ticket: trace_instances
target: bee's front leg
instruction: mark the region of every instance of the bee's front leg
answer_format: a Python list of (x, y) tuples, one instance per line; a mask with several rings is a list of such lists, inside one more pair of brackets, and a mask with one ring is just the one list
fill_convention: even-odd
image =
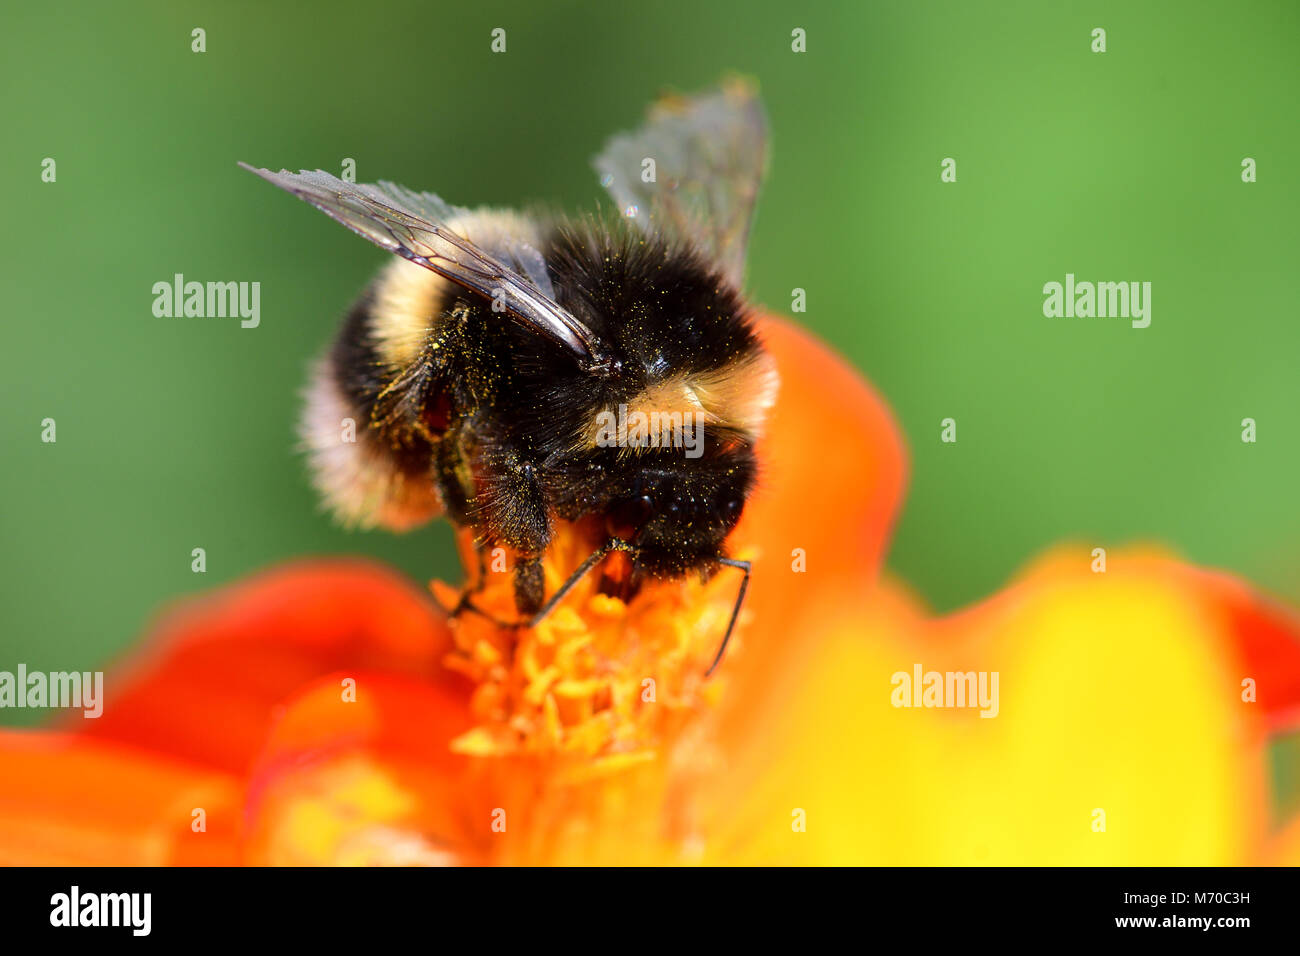
[(472, 603), (472, 598), (484, 590), (487, 583), (487, 544), (483, 542), (476, 542), (474, 547), (477, 564), (477, 573), (471, 581), (461, 588), (455, 605), (450, 608), (441, 608), (449, 618), (456, 619), (467, 610), (486, 615)]
[(519, 620), (505, 621), (477, 606), (472, 599), (484, 589), (487, 571), (480, 551), (480, 572), (478, 581), (463, 588), (455, 606), (444, 610), (453, 620), (468, 610), (483, 617), (499, 627), (506, 628), (530, 626), (544, 603), (544, 577), (541, 555), (519, 556), (514, 567), (513, 578), (516, 607), (519, 613)]
[(514, 590), (516, 607), (524, 622), (531, 620), (543, 606), (545, 598), (545, 588), (541, 554), (518, 557), (514, 571)]

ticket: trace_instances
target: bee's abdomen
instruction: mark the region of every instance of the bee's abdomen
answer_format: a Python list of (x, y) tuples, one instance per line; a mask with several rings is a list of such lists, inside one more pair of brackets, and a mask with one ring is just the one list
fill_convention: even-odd
[(376, 401), (398, 371), (385, 352), (386, 341), (377, 331), (377, 303), (382, 302), (382, 277), (361, 296), (347, 314), (329, 352), (315, 365), (308, 385), (300, 432), (309, 460), (313, 481), (325, 504), (344, 524), (363, 527), (382, 526), (399, 532), (423, 524), (443, 510), (431, 477), (431, 447), (421, 436), (412, 434), (399, 444), (372, 426)]
[(375, 401), (389, 379), (385, 363), (381, 360), (371, 330), (374, 289), (372, 284), (362, 295), (347, 313), (329, 354), (328, 361), (341, 393), (356, 410), (364, 413), (365, 420), (368, 425)]

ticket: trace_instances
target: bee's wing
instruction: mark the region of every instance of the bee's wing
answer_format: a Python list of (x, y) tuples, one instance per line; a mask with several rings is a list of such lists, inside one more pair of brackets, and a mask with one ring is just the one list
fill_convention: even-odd
[[(766, 121), (754, 85), (735, 79), (718, 90), (691, 99), (668, 98), (655, 105), (642, 129), (613, 136), (592, 163), (622, 212), (646, 231), (659, 228), (688, 240), (722, 266), (728, 278), (739, 287), (742, 279), (747, 241), (757, 195), (765, 167)], [(655, 181), (646, 182), (648, 159), (654, 159)]]
[(487, 252), (448, 226), (466, 212), (429, 193), (418, 193), (385, 181), (376, 185), (347, 183), (321, 170), (277, 173), (240, 163), (243, 167), (309, 203), (359, 235), (466, 288), (501, 301), (506, 309), (521, 321), (570, 350), (585, 370), (599, 371), (610, 361), (606, 346), (594, 332), (556, 302), (544, 262), (538, 252), (521, 240)]

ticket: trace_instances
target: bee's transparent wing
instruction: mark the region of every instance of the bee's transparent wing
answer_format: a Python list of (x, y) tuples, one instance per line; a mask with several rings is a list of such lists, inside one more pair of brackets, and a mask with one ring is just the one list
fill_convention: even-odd
[[(603, 184), (617, 201), (620, 211), (646, 231), (658, 228), (689, 241), (716, 261), (735, 285), (740, 286), (743, 275), (746, 247), (757, 195), (765, 167), (766, 121), (754, 85), (735, 79), (716, 91), (692, 98), (668, 98), (653, 106), (646, 124), (637, 131), (613, 136), (593, 163)], [(645, 160), (654, 160), (654, 181), (647, 182), (649, 164)]]
[[(554, 300), (555, 295), (548, 269), (540, 252), (533, 246), (517, 235), (507, 237), (495, 235), (487, 239), (461, 235), (482, 252), (527, 278), (547, 298)], [(381, 180), (377, 186), (380, 190), (399, 201), (406, 210), (432, 223), (459, 223), (472, 214), (465, 207), (452, 206), (433, 193), (417, 193), (398, 184)]]
[(595, 333), (557, 303), (544, 262), (537, 250), (521, 241), (484, 250), (449, 226), (466, 212), (429, 193), (417, 193), (392, 183), (366, 184), (347, 183), (321, 170), (277, 173), (240, 163), (243, 167), (309, 203), (358, 234), (466, 288), (501, 301), (504, 307), (521, 321), (570, 350), (586, 370), (599, 371), (610, 361), (607, 349)]

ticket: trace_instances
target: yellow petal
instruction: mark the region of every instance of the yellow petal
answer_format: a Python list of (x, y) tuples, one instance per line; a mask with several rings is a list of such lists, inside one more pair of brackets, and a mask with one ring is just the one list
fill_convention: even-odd
[[(761, 712), (780, 716), (756, 726), (750, 744), (732, 753), (733, 767), (711, 805), (705, 861), (753, 863), (930, 864), (1238, 864), (1260, 861), (1268, 812), (1261, 712), (1240, 695), (1241, 668), (1233, 652), (1233, 636), (1195, 573), (1173, 562), (1145, 556), (1112, 555), (1108, 573), (1093, 574), (1084, 555), (1051, 556), (1003, 593), (977, 608), (932, 623), (906, 610), (906, 602), (887, 590), (872, 598), (879, 610), (846, 616), (812, 653), (791, 653), (792, 678), (781, 685), (782, 699)], [(984, 719), (977, 708), (895, 707), (892, 677), (919, 664), (925, 672), (998, 672), (998, 714)], [(792, 646), (801, 627), (791, 621)]]

